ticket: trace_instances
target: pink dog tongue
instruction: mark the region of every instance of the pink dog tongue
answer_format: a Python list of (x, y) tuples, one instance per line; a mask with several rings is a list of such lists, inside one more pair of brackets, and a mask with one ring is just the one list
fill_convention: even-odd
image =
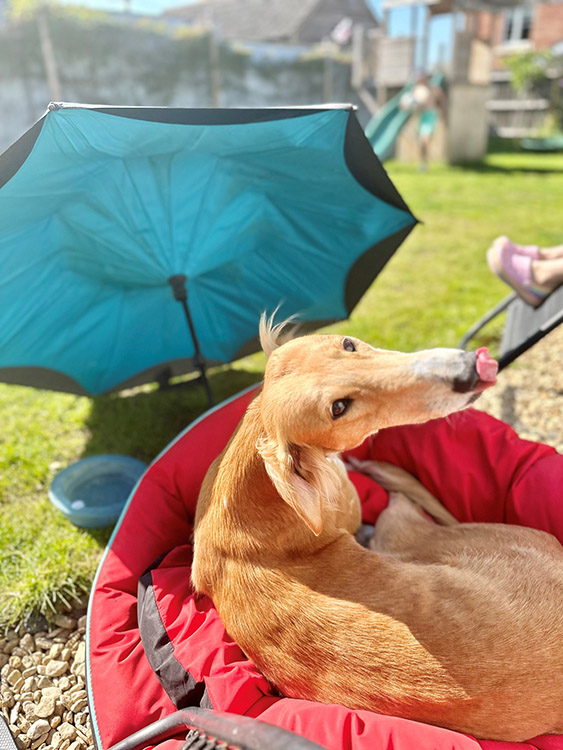
[(480, 380), (486, 383), (495, 383), (498, 370), (498, 363), (490, 356), (486, 347), (482, 347), (476, 350), (477, 357), (476, 362), (476, 367)]

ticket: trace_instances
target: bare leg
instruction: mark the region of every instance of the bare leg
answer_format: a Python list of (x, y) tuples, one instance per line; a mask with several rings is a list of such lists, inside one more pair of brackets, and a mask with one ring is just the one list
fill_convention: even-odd
[(420, 136), (419, 144), (420, 152), (420, 167), (421, 171), (427, 171), (428, 167), (428, 156), (429, 138), (426, 136)]
[(545, 248), (539, 248), (539, 260), (551, 260), (559, 258), (563, 258), (563, 245), (553, 246), (555, 247)]
[(542, 260), (532, 261), (531, 268), (531, 273), (532, 281), (536, 284), (550, 292), (563, 283), (563, 256), (549, 260)]

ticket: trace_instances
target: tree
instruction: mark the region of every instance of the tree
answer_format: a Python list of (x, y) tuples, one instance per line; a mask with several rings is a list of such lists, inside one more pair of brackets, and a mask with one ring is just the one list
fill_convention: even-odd
[(563, 56), (555, 54), (551, 49), (539, 52), (534, 51), (510, 55), (506, 60), (506, 65), (512, 75), (512, 86), (519, 93), (525, 93), (538, 86), (549, 88), (550, 109), (556, 130), (562, 127), (563, 121), (563, 101), (561, 93), (561, 82), (563, 74)]

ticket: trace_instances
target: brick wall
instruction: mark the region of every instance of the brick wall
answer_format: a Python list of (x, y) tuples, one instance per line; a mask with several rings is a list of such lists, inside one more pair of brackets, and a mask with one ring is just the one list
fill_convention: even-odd
[(554, 44), (563, 40), (563, 2), (557, 2), (555, 3), (543, 3), (536, 6), (536, 11), (533, 22), (531, 34), (531, 39), (535, 49), (540, 50), (546, 49)]

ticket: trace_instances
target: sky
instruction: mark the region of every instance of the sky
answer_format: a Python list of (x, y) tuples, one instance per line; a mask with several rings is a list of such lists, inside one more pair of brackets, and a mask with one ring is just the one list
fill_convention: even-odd
[[(165, 9), (189, 4), (190, 0), (60, 0), (66, 3), (83, 5), (104, 10), (122, 11), (128, 9), (133, 13), (158, 15)], [(452, 17), (444, 15), (432, 19), (430, 30), (429, 59), (430, 67), (441, 59), (449, 57), (451, 47), (452, 25)], [(393, 37), (410, 34), (411, 24), (410, 8), (406, 7), (393, 10), (390, 15), (390, 20), (388, 34)], [(368, 0), (376, 15), (381, 18), (381, 6), (382, 0)], [(419, 15), (420, 27), (421, 27), (423, 15), (420, 11)]]

